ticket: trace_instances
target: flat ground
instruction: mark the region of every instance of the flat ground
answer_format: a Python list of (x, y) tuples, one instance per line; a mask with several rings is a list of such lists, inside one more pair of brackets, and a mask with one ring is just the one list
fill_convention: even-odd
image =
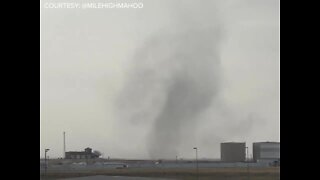
[[(105, 178), (102, 180), (110, 180), (116, 179), (112, 176), (120, 176), (122, 177), (117, 177), (116, 180), (126, 180), (126, 178), (120, 178), (123, 177), (135, 177), (144, 180), (139, 177), (162, 178), (170, 179), (187, 180), (197, 180), (197, 172), (195, 169), (185, 168), (170, 168), (166, 169), (142, 168), (127, 168), (125, 169), (105, 169), (101, 170), (81, 171), (78, 172), (74, 171), (70, 172), (66, 171), (62, 172), (47, 172), (46, 177), (42, 174), (40, 177), (44, 180), (62, 179), (69, 178), (89, 176), (97, 176), (95, 177), (91, 177), (83, 180), (95, 179), (100, 180), (101, 178)], [(280, 167), (270, 167), (266, 168), (250, 168), (249, 172), (247, 168), (200, 168), (198, 175), (198, 180), (257, 180), (280, 180)], [(104, 176), (110, 176), (108, 177), (102, 177)]]
[(156, 178), (140, 177), (132, 177), (116, 176), (107, 176), (97, 175), (99, 176), (95, 176), (81, 177), (73, 178), (59, 179), (62, 180), (170, 180), (172, 179)]

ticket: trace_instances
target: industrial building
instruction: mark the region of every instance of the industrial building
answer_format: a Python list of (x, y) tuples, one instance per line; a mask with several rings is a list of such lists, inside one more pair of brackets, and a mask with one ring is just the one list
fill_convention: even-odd
[(280, 163), (280, 142), (256, 142), (254, 143), (253, 144), (253, 158), (255, 162), (275, 162)]
[(228, 162), (241, 162), (245, 161), (246, 153), (245, 154), (246, 146), (245, 142), (224, 142), (226, 143), (221, 143), (220, 147), (221, 151), (221, 161)]
[(65, 152), (65, 158), (68, 159), (92, 159), (97, 158), (100, 156), (98, 155), (94, 153), (93, 153), (91, 148), (87, 148), (83, 151), (73, 151)]

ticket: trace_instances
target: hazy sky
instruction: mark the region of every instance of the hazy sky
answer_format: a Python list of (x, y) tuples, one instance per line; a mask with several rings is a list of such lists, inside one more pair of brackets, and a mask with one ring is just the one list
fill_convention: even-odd
[[(102, 152), (104, 157), (143, 158), (175, 158), (176, 154), (180, 158), (194, 158), (193, 146), (199, 147), (199, 158), (220, 158), (220, 142), (229, 141), (247, 142), (250, 148), (253, 141), (280, 141), (279, 126), (279, 0), (208, 0), (204, 1), (168, 0), (127, 0), (122, 2), (142, 2), (144, 6), (140, 9), (89, 9), (41, 8), (41, 128), (40, 156), (43, 156), (43, 148), (50, 148), (49, 157), (62, 157), (63, 149), (62, 132), (66, 131), (67, 151), (77, 151), (89, 147)], [(63, 1), (42, 1), (42, 5), (47, 2), (83, 2), (62, 0)], [(101, 1), (86, 0), (85, 2), (121, 2), (119, 1)]]

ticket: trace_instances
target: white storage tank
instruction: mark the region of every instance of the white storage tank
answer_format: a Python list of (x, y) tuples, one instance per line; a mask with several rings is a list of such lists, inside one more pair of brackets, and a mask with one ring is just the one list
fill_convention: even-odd
[(228, 162), (241, 162), (245, 161), (246, 153), (245, 154), (246, 146), (245, 142), (224, 142), (226, 143), (221, 143), (221, 161)]
[(255, 142), (257, 143), (253, 143), (253, 158), (255, 162), (269, 162), (280, 161), (280, 142)]

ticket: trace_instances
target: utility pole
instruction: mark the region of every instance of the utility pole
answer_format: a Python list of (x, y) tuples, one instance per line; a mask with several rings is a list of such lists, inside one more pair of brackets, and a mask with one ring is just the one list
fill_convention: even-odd
[(250, 176), (249, 167), (249, 151), (248, 147), (246, 147), (247, 151), (246, 155), (247, 153), (247, 172), (248, 180), (250, 180)]
[(45, 149), (45, 175), (47, 172), (47, 154), (46, 156), (47, 152), (51, 149)]
[(66, 149), (65, 136), (65, 132), (63, 132), (63, 154), (64, 160), (66, 158), (65, 153), (66, 155)]
[(198, 163), (198, 151), (197, 153), (198, 149), (197, 147), (192, 148), (196, 150), (196, 171), (197, 169), (196, 174), (197, 172), (196, 176), (197, 178), (196, 179), (198, 180), (199, 176), (198, 178), (199, 174), (198, 176), (199, 172)]

